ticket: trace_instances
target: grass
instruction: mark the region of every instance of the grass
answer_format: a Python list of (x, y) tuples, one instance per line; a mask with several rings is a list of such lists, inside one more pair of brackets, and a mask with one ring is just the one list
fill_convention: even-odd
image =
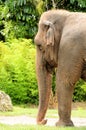
[(14, 106), (13, 109), (13, 111), (4, 112), (0, 112), (0, 116), (15, 116), (24, 115), (28, 115), (32, 117), (35, 117), (37, 112), (37, 108), (32, 108), (24, 107), (26, 108), (18, 106)]
[(60, 127), (56, 127), (42, 126), (38, 126), (32, 125), (34, 126), (26, 125), (12, 125), (12, 126), (0, 124), (0, 130), (86, 130), (86, 127), (66, 127), (62, 128)]
[[(26, 107), (14, 106), (13, 109), (12, 113), (11, 111), (7, 112), (0, 112), (0, 116), (13, 116), (26, 115), (33, 117), (36, 117), (38, 109), (39, 108), (32, 108)], [(86, 117), (86, 110), (81, 108), (76, 109), (78, 110), (72, 110), (72, 117)], [(55, 109), (48, 109), (46, 116), (47, 117), (53, 118), (57, 118), (58, 116), (58, 111)]]
[(73, 110), (72, 113), (72, 117), (77, 117), (86, 118), (86, 110), (82, 109), (76, 109), (78, 110)]

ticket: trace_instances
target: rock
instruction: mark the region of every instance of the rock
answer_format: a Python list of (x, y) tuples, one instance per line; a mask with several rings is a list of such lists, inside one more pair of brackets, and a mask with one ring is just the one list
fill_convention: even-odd
[(13, 109), (12, 101), (11, 100), (10, 96), (5, 93), (6, 92), (0, 91), (0, 111), (4, 111), (2, 112), (7, 111), (12, 111)]

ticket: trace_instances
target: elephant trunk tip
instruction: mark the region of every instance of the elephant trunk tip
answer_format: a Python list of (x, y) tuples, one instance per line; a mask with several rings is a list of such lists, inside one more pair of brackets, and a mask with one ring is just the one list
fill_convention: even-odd
[(47, 119), (44, 120), (44, 118), (42, 121), (38, 121), (37, 119), (37, 124), (40, 125), (45, 125), (47, 123)]

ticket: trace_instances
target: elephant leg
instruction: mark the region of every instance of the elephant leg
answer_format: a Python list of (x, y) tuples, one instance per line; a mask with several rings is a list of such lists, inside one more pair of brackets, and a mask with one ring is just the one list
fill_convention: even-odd
[[(59, 121), (55, 124), (58, 126), (74, 126), (73, 122), (71, 120), (71, 109), (72, 99), (74, 88), (75, 83), (78, 81), (81, 75), (82, 68), (82, 64), (80, 63), (83, 63), (78, 60), (77, 59), (77, 63), (72, 63), (71, 62), (71, 61), (64, 60), (64, 62), (59, 63), (57, 71), (56, 79), (57, 77), (56, 81), (58, 101), (58, 107)], [(72, 65), (72, 66), (71, 68), (71, 63)], [(61, 63), (65, 63), (63, 64)]]
[(57, 89), (57, 94), (58, 98), (57, 96), (58, 100), (58, 108), (59, 120), (56, 124), (56, 126), (73, 126), (73, 123), (70, 118), (71, 118), (71, 108), (72, 98), (74, 87), (70, 85), (69, 87), (67, 82), (67, 84), (62, 81), (62, 77), (60, 81), (57, 79), (58, 86)]

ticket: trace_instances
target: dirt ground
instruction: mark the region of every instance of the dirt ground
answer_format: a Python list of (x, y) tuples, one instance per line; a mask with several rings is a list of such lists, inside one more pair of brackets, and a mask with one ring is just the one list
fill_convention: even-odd
[[(17, 124), (28, 125), (36, 125), (36, 119), (31, 117), (22, 115), (23, 116), (1, 116), (0, 119), (0, 123), (4, 124), (13, 125)], [(73, 121), (75, 126), (79, 127), (80, 126), (86, 126), (86, 118), (72, 118), (72, 122)], [(58, 119), (54, 118), (48, 118), (47, 126), (55, 126), (55, 122), (56, 123)]]
[[(0, 116), (0, 123), (4, 124), (13, 125), (17, 124), (28, 125), (36, 125), (36, 119), (25, 115), (21, 115), (23, 116)], [(75, 126), (79, 127), (80, 126), (86, 126), (86, 118), (82, 118), (74, 117), (76, 118), (72, 118), (72, 122), (73, 121)], [(86, 109), (86, 102), (84, 103), (73, 103), (72, 108), (74, 110), (79, 108)], [(48, 118), (47, 126), (55, 126), (55, 124), (58, 120), (59, 119), (53, 118)]]

